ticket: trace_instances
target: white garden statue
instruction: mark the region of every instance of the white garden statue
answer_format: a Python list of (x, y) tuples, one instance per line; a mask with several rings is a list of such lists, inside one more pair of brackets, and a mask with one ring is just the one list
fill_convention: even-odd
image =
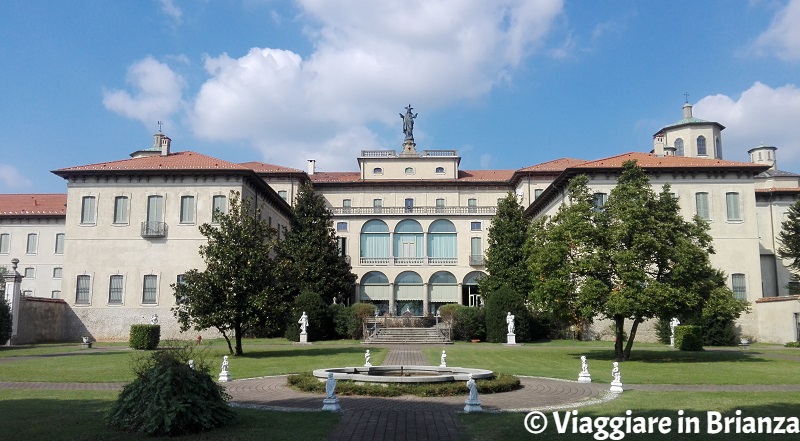
[(308, 321), (308, 317), (305, 311), (304, 310), (298, 322), (300, 324), (300, 328), (301, 334), (307, 334)]
[(581, 371), (579, 374), (578, 382), (583, 383), (591, 383), (591, 377), (588, 370), (588, 364), (585, 356), (581, 356)]
[(322, 410), (333, 411), (337, 411), (341, 410), (338, 398), (337, 398), (335, 393), (336, 383), (333, 372), (328, 372), (325, 388), (326, 392), (326, 397), (323, 401), (323, 406)]
[(478, 412), (482, 411), (481, 404), (478, 398), (478, 389), (472, 373), (470, 373), (466, 385), (469, 390), (468, 398), (465, 402), (464, 412)]
[(446, 363), (447, 354), (446, 354), (445, 350), (442, 350), (441, 356), (440, 359), (440, 366), (438, 367), (445, 367), (447, 366)]
[(623, 392), (623, 389), (621, 379), (621, 375), (618, 362), (613, 362), (612, 375), (612, 380), (610, 390), (610, 392)]
[(366, 367), (370, 367), (372, 366), (371, 361), (371, 355), (369, 350), (366, 350), (364, 357), (365, 357), (365, 362), (364, 366)]
[(231, 377), (231, 376), (228, 369), (229, 369), (229, 364), (228, 357), (227, 355), (223, 357), (223, 361), (221, 367), (221, 371), (219, 375), (218, 380), (220, 382), (225, 382), (230, 381)]

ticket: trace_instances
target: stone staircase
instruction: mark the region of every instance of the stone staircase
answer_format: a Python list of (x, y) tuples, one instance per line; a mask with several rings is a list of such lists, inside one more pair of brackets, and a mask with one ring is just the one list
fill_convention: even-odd
[(447, 336), (447, 328), (442, 328), (441, 331), (435, 327), (416, 328), (396, 327), (380, 327), (372, 332), (364, 342), (365, 343), (400, 344), (448, 344), (452, 343)]

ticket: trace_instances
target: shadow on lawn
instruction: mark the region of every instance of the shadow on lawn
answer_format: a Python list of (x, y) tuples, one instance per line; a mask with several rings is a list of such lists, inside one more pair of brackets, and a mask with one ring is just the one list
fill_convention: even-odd
[[(646, 363), (702, 362), (755, 362), (759, 363), (768, 362), (765, 358), (760, 357), (755, 353), (745, 352), (701, 351), (671, 351), (640, 349), (632, 348), (630, 361), (636, 361)], [(581, 352), (569, 353), (577, 358), (584, 355), (588, 358), (596, 360), (615, 361), (614, 350), (589, 349)]]
[[(242, 358), (269, 358), (286, 357), (309, 356), (323, 356), (360, 354), (363, 357), (365, 350), (358, 347), (321, 347), (317, 348), (310, 347), (295, 348), (246, 351), (242, 356)], [(371, 348), (373, 353), (380, 352), (382, 349)]]

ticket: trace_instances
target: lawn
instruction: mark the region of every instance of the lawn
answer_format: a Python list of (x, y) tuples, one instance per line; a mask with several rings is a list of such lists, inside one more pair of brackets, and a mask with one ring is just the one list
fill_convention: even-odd
[[(663, 345), (637, 344), (633, 349), (632, 360), (621, 363), (623, 383), (670, 384), (799, 384), (800, 376), (796, 375), (800, 350), (766, 345), (753, 345), (750, 352), (732, 348), (691, 353), (677, 351)], [(25, 439), (129, 440), (147, 438), (107, 429), (102, 419), (116, 397), (116, 392), (25, 390), (0, 389), (0, 439), (9, 434), (24, 435)], [(512, 374), (550, 377), (575, 380), (580, 369), (579, 356), (587, 355), (593, 382), (609, 383), (613, 351), (609, 342), (552, 341), (512, 347), (486, 343), (423, 347), (430, 363), (438, 365), (442, 348), (447, 351), (449, 366), (481, 367)], [(147, 356), (150, 352), (129, 350), (124, 343), (96, 343), (94, 349), (81, 350), (77, 344), (0, 348), (0, 367), (3, 381), (126, 382), (133, 378), (131, 367), (138, 358)], [(578, 408), (579, 416), (624, 416), (629, 409), (637, 416), (671, 417), (677, 422), (677, 411), (683, 409), (690, 416), (705, 417), (706, 411), (718, 411), (730, 416), (737, 408), (746, 416), (800, 416), (800, 396), (795, 392), (711, 393), (626, 391), (618, 399), (598, 405)], [(389, 349), (342, 341), (296, 345), (281, 339), (245, 340), (243, 356), (231, 357), (230, 368), (234, 379), (308, 371), (321, 367), (362, 365), (364, 350), (371, 349), (373, 364), (381, 364)], [(192, 438), (204, 440), (307, 439), (324, 439), (339, 421), (339, 415), (326, 413), (277, 412), (237, 409), (240, 418), (234, 425)], [(503, 440), (534, 437), (523, 428), (524, 414), (465, 414), (460, 416), (473, 440)], [(216, 372), (227, 347), (224, 340), (208, 340), (198, 349)], [(668, 440), (720, 438), (729, 440), (731, 435), (682, 435), (674, 432), (668, 435), (626, 435), (625, 439), (649, 439), (660, 436)], [(546, 433), (563, 440), (594, 439), (591, 434), (559, 435), (553, 429), (552, 413), (548, 412), (551, 427)], [(739, 436), (735, 439), (786, 439), (782, 435), (761, 435), (752, 437)]]

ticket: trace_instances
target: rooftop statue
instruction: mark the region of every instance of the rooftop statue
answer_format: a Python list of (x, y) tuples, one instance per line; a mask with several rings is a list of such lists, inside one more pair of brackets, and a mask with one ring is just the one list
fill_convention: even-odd
[(413, 140), (413, 134), (414, 120), (418, 114), (412, 114), (413, 107), (409, 104), (406, 108), (405, 107), (406, 111), (405, 115), (401, 113), (400, 115), (403, 120), (403, 132), (405, 135), (405, 140)]

